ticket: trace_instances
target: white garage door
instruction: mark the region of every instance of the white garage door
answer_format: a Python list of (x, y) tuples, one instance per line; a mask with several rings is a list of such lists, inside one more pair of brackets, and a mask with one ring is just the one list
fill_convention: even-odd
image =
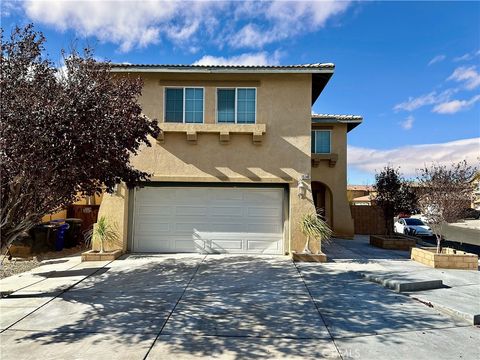
[(136, 252), (180, 252), (225, 253), (283, 254), (283, 189), (243, 188), (144, 187), (135, 190), (134, 223), (132, 250)]

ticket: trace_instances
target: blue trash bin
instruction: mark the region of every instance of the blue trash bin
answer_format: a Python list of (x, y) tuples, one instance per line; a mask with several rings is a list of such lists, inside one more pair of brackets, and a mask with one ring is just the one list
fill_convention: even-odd
[(70, 226), (69, 224), (64, 222), (64, 220), (55, 220), (50, 222), (56, 224), (60, 225), (57, 230), (56, 234), (55, 245), (55, 251), (59, 251), (63, 250), (65, 241), (65, 235)]

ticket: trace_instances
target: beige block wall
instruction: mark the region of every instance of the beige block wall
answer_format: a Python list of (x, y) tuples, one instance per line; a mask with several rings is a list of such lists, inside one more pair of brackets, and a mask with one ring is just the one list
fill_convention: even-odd
[[(338, 154), (338, 160), (334, 167), (330, 167), (328, 161), (320, 161), (319, 167), (312, 167), (312, 181), (319, 181), (330, 188), (333, 197), (332, 212), (333, 228), (336, 236), (350, 238), (354, 236), (354, 225), (347, 196), (347, 128), (347, 124), (338, 124), (328, 127), (332, 132), (331, 139), (331, 152)], [(314, 128), (321, 130), (321, 125)]]
[[(152, 140), (153, 147), (144, 147), (138, 156), (132, 159), (133, 166), (152, 174), (151, 181), (200, 182), (285, 183), (290, 185), (289, 207), (290, 213), (288, 239), (290, 250), (302, 251), (305, 240), (299, 229), (299, 222), (303, 214), (314, 211), (313, 201), (311, 191), (307, 191), (307, 199), (299, 199), (297, 192), (297, 182), (302, 174), (311, 174), (310, 148), (311, 116), (311, 75), (303, 74), (284, 76), (272, 74), (214, 74), (144, 74), (144, 90), (140, 101), (144, 114), (151, 118), (156, 118), (162, 125), (163, 119), (163, 107), (164, 87), (169, 86), (205, 86), (205, 123), (215, 123), (216, 87), (257, 87), (257, 124), (266, 124), (266, 134), (261, 145), (252, 144), (252, 134), (231, 134), (229, 144), (220, 144), (218, 134), (198, 134), (197, 144), (186, 142), (186, 133), (166, 133), (164, 143), (160, 144)], [(123, 197), (104, 195), (99, 216), (105, 215), (118, 220), (126, 245), (128, 200), (124, 193)]]

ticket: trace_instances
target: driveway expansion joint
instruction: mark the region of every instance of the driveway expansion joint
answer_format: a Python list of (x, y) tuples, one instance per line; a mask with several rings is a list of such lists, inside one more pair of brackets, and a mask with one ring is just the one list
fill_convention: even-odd
[(342, 359), (343, 360), (343, 356), (338, 347), (328, 325), (318, 307), (317, 303), (314, 298), (311, 292), (306, 283), (302, 273), (299, 269), (294, 261), (292, 260), (293, 265), (297, 271), (305, 287), (306, 288), (311, 300), (316, 308), (317, 312), (321, 319), (329, 335), (330, 339), (335, 347), (336, 350), (341, 360)]
[(170, 312), (160, 330), (149, 348), (145, 355), (143, 359), (146, 360), (155, 344), (162, 333), (163, 330), (183, 297), (189, 285), (190, 285), (198, 271), (201, 265), (205, 260), (208, 256), (206, 254), (202, 259), (197, 265), (194, 272), (190, 278), (181, 295), (177, 300), (173, 308)]

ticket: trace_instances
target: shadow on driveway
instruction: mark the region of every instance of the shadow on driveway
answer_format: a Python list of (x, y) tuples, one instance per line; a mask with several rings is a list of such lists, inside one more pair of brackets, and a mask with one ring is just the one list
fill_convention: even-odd
[[(362, 280), (356, 274), (336, 269), (334, 264), (299, 265), (297, 269), (290, 260), (283, 257), (219, 256), (170, 258), (133, 255), (112, 263), (106, 271), (95, 273), (34, 312), (3, 333), (2, 352), (4, 356), (25, 354), (25, 358), (41, 358), (53, 353), (66, 357), (87, 358), (101, 354), (103, 357), (169, 359), (177, 357), (183, 359), (220, 356), (229, 359), (275, 358), (298, 359), (327, 357), (340, 358), (333, 339), (375, 334), (454, 326), (451, 321), (431, 310), (415, 303), (403, 296)], [(381, 341), (396, 344), (404, 341), (390, 335)]]

